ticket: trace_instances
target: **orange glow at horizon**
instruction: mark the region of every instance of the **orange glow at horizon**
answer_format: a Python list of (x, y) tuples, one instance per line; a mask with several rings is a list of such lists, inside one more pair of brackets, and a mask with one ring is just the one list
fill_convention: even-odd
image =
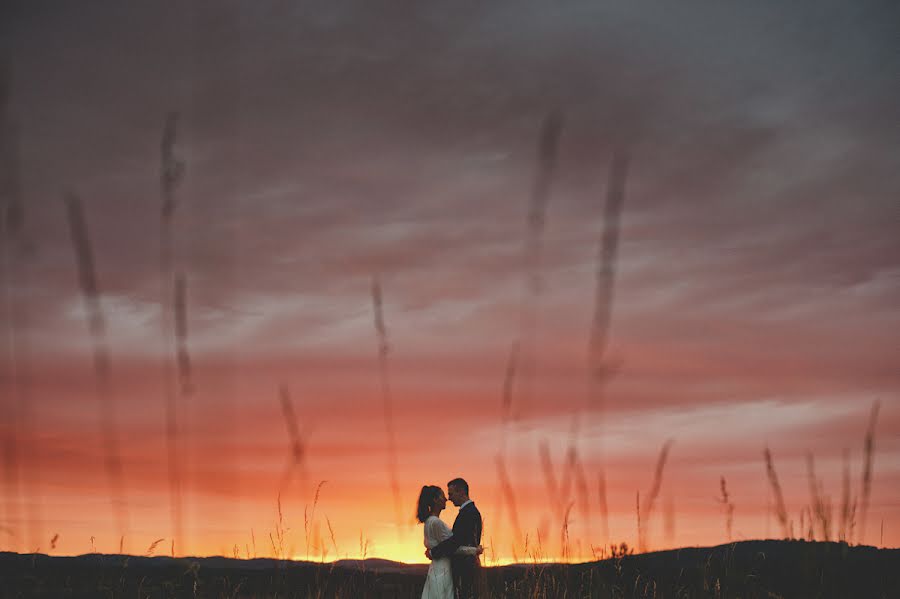
[[(421, 527), (411, 521), (420, 484), (441, 484), (456, 476), (466, 477), (485, 520), (485, 564), (497, 565), (518, 561), (591, 561), (612, 543), (638, 548), (634, 494), (647, 498), (662, 437), (652, 416), (625, 416), (588, 427), (577, 447), (588, 479), (588, 519), (572, 486), (567, 545), (563, 548), (562, 521), (553, 506), (535, 447), (547, 441), (558, 485), (562, 483), (563, 459), (569, 443), (568, 418), (545, 417), (540, 429), (514, 425), (507, 430), (508, 463), (522, 535), (516, 540), (494, 462), (501, 427), (488, 424), (464, 434), (467, 423), (454, 424), (452, 403), (435, 412), (448, 430), (439, 437), (446, 446), (429, 447), (429, 433), (401, 436), (399, 455), (401, 494), (409, 521), (397, 527), (387, 481), (382, 424), (375, 419), (368, 435), (344, 425), (328, 430), (323, 422), (331, 413), (339, 422), (343, 416), (323, 406), (309, 440), (304, 476), (297, 472), (281, 498), (281, 522), (278, 513), (278, 484), (288, 457), (287, 438), (277, 413), (248, 429), (249, 420), (233, 415), (188, 440), (185, 506), (186, 538), (179, 555), (308, 559), (315, 562), (374, 557), (425, 564)], [(735, 509), (732, 541), (781, 537), (759, 445), (708, 452), (723, 441), (708, 422), (751, 421), (757, 413), (780, 412), (782, 422), (764, 424), (770, 434), (808, 418), (807, 411), (770, 405), (753, 408), (706, 408), (688, 417), (659, 413), (660, 425), (689, 435), (675, 438), (652, 515), (644, 515), (648, 550), (727, 543), (725, 515), (719, 496), (719, 476), (725, 476)], [(40, 499), (42, 542), (31, 548), (9, 534), (3, 549), (65, 555), (118, 552), (119, 540), (114, 532), (102, 474), (86, 446), (59, 435), (44, 435), (42, 448), (31, 457), (43, 463), (44, 491)], [(160, 444), (149, 432), (134, 435), (123, 458), (128, 468), (131, 527), (124, 551), (141, 556), (160, 538), (153, 555), (170, 555), (169, 501)], [(798, 537), (802, 512), (809, 502), (805, 455), (812, 450), (826, 496), (839, 497), (843, 463), (840, 451), (827, 444), (809, 450), (783, 440), (770, 440), (792, 527)], [(866, 543), (888, 547), (900, 546), (896, 504), (890, 489), (897, 487), (899, 463), (889, 460), (894, 441), (878, 438), (871, 505), (867, 519)], [(856, 421), (843, 428), (842, 438), (858, 446), (851, 454), (854, 493), (860, 477), (863, 413), (840, 409), (835, 416)], [(598, 489), (601, 455), (605, 455), (610, 535), (602, 536)], [(897, 415), (891, 406), (883, 406), (879, 429), (895, 426)], [(747, 424), (746, 434), (735, 424), (730, 435), (736, 440), (756, 434), (755, 425)], [(25, 521), (16, 532), (24, 537), (32, 532), (34, 523)], [(456, 511), (450, 504), (441, 517), (451, 525)], [(419, 417), (408, 413), (400, 417), (401, 429)], [(838, 537), (836, 521), (832, 523), (831, 539)], [(707, 437), (693, 429), (710, 429)], [(59, 534), (52, 550), (49, 538)]]

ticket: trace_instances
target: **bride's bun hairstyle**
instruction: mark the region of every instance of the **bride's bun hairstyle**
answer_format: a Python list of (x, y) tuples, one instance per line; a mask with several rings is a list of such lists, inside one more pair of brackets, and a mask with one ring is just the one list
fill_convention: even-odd
[(416, 517), (419, 522), (424, 523), (431, 514), (431, 509), (435, 502), (435, 501), (442, 491), (442, 489), (436, 486), (427, 485), (422, 487), (419, 497), (417, 507)]

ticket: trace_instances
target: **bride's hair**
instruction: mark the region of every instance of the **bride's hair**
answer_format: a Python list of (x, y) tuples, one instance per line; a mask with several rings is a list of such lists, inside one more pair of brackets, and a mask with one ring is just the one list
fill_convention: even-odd
[(431, 514), (431, 509), (436, 499), (442, 491), (440, 487), (429, 485), (427, 485), (422, 487), (418, 500), (416, 517), (419, 522), (424, 523)]

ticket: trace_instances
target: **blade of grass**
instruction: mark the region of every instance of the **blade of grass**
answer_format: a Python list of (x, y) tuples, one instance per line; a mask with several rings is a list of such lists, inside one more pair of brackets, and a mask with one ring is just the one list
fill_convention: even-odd
[(374, 321), (378, 344), (378, 358), (384, 418), (387, 437), (387, 445), (389, 482), (394, 502), (395, 520), (399, 534), (403, 522), (402, 509), (398, 478), (398, 464), (396, 448), (396, 436), (394, 427), (393, 406), (388, 364), (388, 356), (390, 349), (383, 313), (383, 301), (381, 285), (377, 276), (373, 277), (371, 291), (373, 305)]
[(824, 494), (822, 482), (816, 477), (813, 454), (807, 453), (807, 469), (812, 508), (812, 512), (819, 525), (822, 540), (828, 543), (831, 539), (831, 507), (830, 502)]
[(864, 441), (864, 464), (863, 469), (860, 499), (860, 532), (859, 543), (865, 543), (866, 524), (870, 499), (873, 474), (875, 429), (880, 408), (880, 401), (874, 401), (871, 411), (869, 422)]
[(104, 450), (104, 463), (111, 494), (111, 501), (116, 522), (123, 543), (128, 530), (128, 510), (125, 496), (123, 468), (120, 455), (115, 404), (111, 388), (110, 373), (110, 360), (106, 337), (106, 324), (100, 300), (100, 292), (95, 270), (94, 254), (80, 200), (74, 193), (67, 193), (65, 199), (70, 233), (77, 265), (79, 282), (93, 345), (93, 360), (95, 384), (100, 407), (101, 437)]
[(279, 485), (279, 496), (285, 493), (295, 470), (299, 471), (301, 484), (305, 493), (306, 473), (306, 437), (300, 430), (288, 387), (284, 384), (280, 386), (279, 395), (283, 418), (285, 422), (289, 438), (289, 454), (284, 474)]
[(25, 457), (21, 441), (23, 423), (21, 379), (19, 375), (19, 322), (15, 290), (18, 282), (13, 272), (15, 260), (13, 254), (23, 221), (18, 164), (17, 131), (11, 116), (10, 101), (12, 81), (5, 45), (0, 50), (0, 276), (4, 298), (8, 364), (8, 372), (3, 373), (3, 393), (0, 399), (0, 416), (3, 422), (1, 444), (3, 455), (4, 503), (4, 520), (9, 526), (12, 548), (19, 551), (21, 536), (17, 528), (22, 520), (20, 512), (22, 462)]
[(771, 489), (774, 495), (775, 505), (774, 505), (776, 517), (782, 529), (783, 538), (790, 538), (787, 513), (785, 506), (782, 490), (776, 472), (771, 452), (767, 446), (764, 451), (764, 457), (766, 466), (766, 470)]
[[(183, 177), (185, 165), (176, 155), (175, 147), (177, 142), (178, 116), (177, 112), (171, 112), (166, 116), (160, 143), (160, 193), (161, 197), (159, 259), (161, 325), (163, 348), (161, 354), (163, 370), (164, 401), (170, 517), (172, 532), (173, 551), (180, 551), (185, 544), (183, 514), (182, 465), (184, 461), (180, 447), (181, 439), (178, 414), (179, 409), (175, 380), (175, 368), (182, 370), (189, 367), (186, 340), (187, 335), (184, 282), (174, 281), (173, 260), (174, 248), (172, 227), (176, 201), (176, 191)], [(169, 299), (174, 285), (174, 321), (173, 316), (173, 304)], [(173, 347), (173, 330), (178, 339)], [(182, 379), (182, 392), (187, 387)], [(173, 354), (177, 366), (172, 366)]]
[(547, 207), (551, 196), (550, 192), (557, 165), (558, 148), (563, 126), (563, 117), (559, 111), (552, 111), (543, 119), (539, 135), (536, 171), (529, 201), (525, 238), (525, 262), (526, 276), (519, 321), (519, 343), (521, 344), (522, 388), (514, 413), (517, 420), (532, 400), (533, 389), (536, 376), (536, 337), (538, 305), (543, 289), (542, 272), (543, 236), (545, 227)]
[[(644, 522), (644, 536), (639, 539), (639, 550), (644, 553), (647, 549), (647, 533), (646, 528), (653, 513), (656, 501), (658, 497), (662, 482), (663, 473), (670, 449), (673, 441), (668, 439), (664, 444), (660, 452), (655, 469), (650, 491), (646, 499), (643, 518)], [(638, 506), (639, 511), (641, 506)]]

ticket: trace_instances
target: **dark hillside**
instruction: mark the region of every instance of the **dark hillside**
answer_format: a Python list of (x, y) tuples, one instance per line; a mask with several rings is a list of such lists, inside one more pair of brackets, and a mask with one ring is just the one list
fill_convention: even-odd
[[(772, 598), (897, 599), (900, 588), (900, 550), (797, 541), (749, 541), (709, 548), (691, 548), (636, 555), (583, 564), (522, 564), (484, 569), (485, 597), (577, 598), (686, 598), (697, 597)], [(140, 557), (92, 554), (75, 557), (51, 557), (40, 554), (0, 553), (0, 598), (68, 598), (123, 597), (144, 599), (183, 598), (295, 598), (318, 597), (363, 598), (419, 598), (427, 567), (380, 560), (349, 560), (328, 564), (260, 559)]]

